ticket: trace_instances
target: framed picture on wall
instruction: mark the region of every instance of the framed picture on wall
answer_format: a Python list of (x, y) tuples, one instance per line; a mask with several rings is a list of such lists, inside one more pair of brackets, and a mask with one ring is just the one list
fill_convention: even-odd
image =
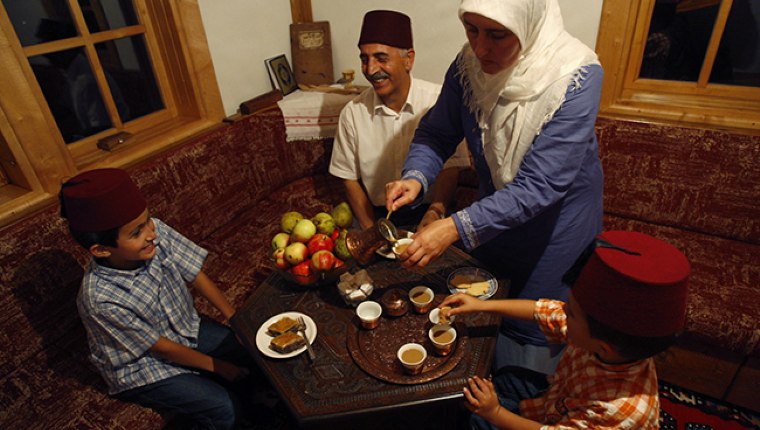
[(282, 90), (283, 95), (288, 95), (297, 89), (297, 82), (286, 57), (283, 53), (282, 55), (265, 60), (269, 73), (270, 79), (272, 82), (273, 88)]

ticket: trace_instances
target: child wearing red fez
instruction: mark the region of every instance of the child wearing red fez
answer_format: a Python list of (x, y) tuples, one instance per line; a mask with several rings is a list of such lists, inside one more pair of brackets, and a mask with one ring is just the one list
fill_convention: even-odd
[(231, 429), (239, 417), (237, 402), (230, 384), (248, 377), (250, 358), (229, 327), (199, 317), (189, 290), (190, 286), (215, 306), (227, 320), (236, 312), (219, 289), (201, 269), (208, 253), (158, 219), (151, 217), (144, 197), (125, 171), (117, 169), (100, 169), (83, 172), (63, 184), (59, 195), (62, 216), (67, 219), (71, 234), (93, 257), (86, 270), (77, 299), (78, 310), (87, 333), (91, 360), (107, 383), (109, 395), (166, 412), (184, 415), (204, 428)]
[(498, 300), (484, 301), (462, 294), (447, 297), (440, 306), (453, 306), (450, 315), (474, 312), (492, 312), (506, 317), (536, 321), (550, 342), (567, 344), (550, 385), (536, 373), (526, 369), (512, 368), (493, 376), (491, 380), (472, 377), (464, 388), (467, 408), (475, 414), (470, 422), (476, 428), (525, 429), (659, 429), (658, 386), (653, 356), (670, 346), (685, 323), (687, 283), (690, 266), (685, 256), (670, 244), (641, 233), (610, 230), (600, 235), (565, 277), (571, 286), (568, 303), (552, 300)]

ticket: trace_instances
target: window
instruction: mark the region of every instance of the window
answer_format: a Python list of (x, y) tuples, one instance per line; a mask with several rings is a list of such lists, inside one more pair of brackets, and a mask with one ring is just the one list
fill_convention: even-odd
[[(127, 166), (219, 122), (224, 115), (196, 0), (0, 0), (0, 73), (3, 82), (0, 91), (0, 226), (51, 200), (57, 193), (62, 180), (83, 170), (100, 166)], [(122, 144), (115, 146), (104, 143), (118, 132)]]
[(597, 50), (606, 72), (601, 111), (602, 115), (631, 117), (719, 128), (741, 129), (755, 134), (760, 127), (760, 1), (746, 0), (604, 0)]

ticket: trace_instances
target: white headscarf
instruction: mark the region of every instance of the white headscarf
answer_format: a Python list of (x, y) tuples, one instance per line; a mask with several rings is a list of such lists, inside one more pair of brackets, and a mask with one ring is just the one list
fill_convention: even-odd
[(477, 58), (467, 42), (457, 58), (458, 71), (465, 91), (464, 101), (475, 115), (483, 133), (482, 138), (486, 160), (490, 169), (494, 185), (498, 190), (513, 180), (525, 155), (533, 141), (564, 101), (566, 91), (571, 82), (580, 87), (580, 74), (585, 66), (598, 63), (598, 58), (592, 50), (565, 31), (557, 0), (462, 0), (458, 12), (460, 19), (467, 12), (477, 14), (498, 22), (516, 35), (520, 42), (521, 50), (519, 58), (512, 68), (491, 75), (484, 73)]

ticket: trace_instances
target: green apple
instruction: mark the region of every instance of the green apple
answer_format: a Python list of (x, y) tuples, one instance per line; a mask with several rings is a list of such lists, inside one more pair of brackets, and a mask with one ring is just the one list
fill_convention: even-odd
[(318, 233), (320, 233), (330, 236), (335, 229), (336, 225), (334, 220), (331, 215), (324, 212), (320, 212), (310, 220), (315, 224)]
[(306, 243), (317, 232), (316, 227), (312, 221), (308, 219), (300, 219), (296, 224), (292, 231), (291, 236), (291, 241)]
[(285, 247), (284, 257), (287, 262), (291, 265), (296, 265), (304, 261), (308, 258), (308, 250), (305, 244), (300, 242), (294, 242)]
[(290, 235), (283, 232), (281, 232), (276, 234), (273, 238), (271, 242), (272, 250), (276, 250), (281, 248), (285, 248), (289, 244), (290, 240)]
[(290, 234), (299, 220), (304, 219), (304, 216), (300, 213), (295, 211), (291, 211), (284, 214), (281, 219), (280, 225), (283, 232)]
[(332, 209), (331, 214), (336, 223), (338, 227), (343, 228), (347, 228), (351, 226), (353, 222), (353, 216), (350, 207), (347, 202), (342, 202), (336, 206)]

